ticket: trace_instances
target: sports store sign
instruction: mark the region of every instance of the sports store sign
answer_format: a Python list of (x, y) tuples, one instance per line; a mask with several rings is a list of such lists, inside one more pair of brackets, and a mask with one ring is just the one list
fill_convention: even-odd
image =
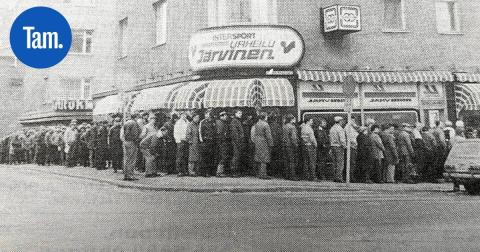
[(292, 28), (285, 26), (233, 26), (229, 27), (212, 28), (201, 30), (191, 37), (189, 48), (189, 59), (191, 67), (196, 71), (212, 69), (238, 67), (262, 67), (266, 68), (277, 67), (291, 67), (297, 65), (302, 59), (304, 52), (304, 41), (300, 34)]

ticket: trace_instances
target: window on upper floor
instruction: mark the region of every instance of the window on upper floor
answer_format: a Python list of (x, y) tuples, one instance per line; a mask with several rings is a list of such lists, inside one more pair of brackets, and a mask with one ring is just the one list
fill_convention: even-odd
[(437, 25), (437, 29), (439, 33), (460, 33), (460, 21), (458, 13), (459, 12), (457, 0), (439, 0), (435, 1)]
[(384, 23), (383, 27), (384, 31), (403, 31), (406, 29), (405, 10), (405, 4), (404, 0), (384, 0)]
[(278, 22), (277, 17), (277, 0), (208, 0), (208, 26), (215, 26), (232, 25), (241, 24), (275, 24)]
[[(92, 78), (62, 78), (60, 81), (61, 87), (60, 92), (57, 97), (58, 100), (91, 100), (92, 98), (91, 86)], [(55, 100), (57, 99), (52, 99)]]
[(155, 15), (155, 43), (156, 45), (160, 45), (166, 43), (167, 35), (167, 0), (161, 0), (153, 4)]
[(128, 18), (123, 18), (119, 23), (119, 44), (118, 42), (119, 47), (119, 49), (118, 47), (120, 57), (126, 57), (128, 49), (127, 46), (128, 41), (127, 40)]
[(92, 46), (93, 30), (73, 30), (72, 33), (72, 42), (70, 50), (71, 53), (86, 54), (90, 54), (92, 51)]

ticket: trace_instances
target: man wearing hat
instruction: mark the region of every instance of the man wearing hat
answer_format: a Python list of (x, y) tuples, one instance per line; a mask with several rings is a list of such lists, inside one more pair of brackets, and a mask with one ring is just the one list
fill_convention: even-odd
[(219, 150), (219, 160), (216, 173), (216, 177), (225, 177), (225, 168), (228, 158), (228, 153), (230, 146), (230, 141), (229, 126), (227, 121), (228, 117), (227, 113), (224, 111), (219, 114), (220, 119), (216, 123), (217, 138)]
[(215, 143), (216, 135), (216, 128), (215, 121), (212, 117), (212, 111), (208, 110), (205, 114), (205, 119), (202, 120), (199, 125), (199, 130), (200, 152), (200, 172), (199, 170), (200, 175), (209, 176), (214, 175), (215, 171), (214, 172), (215, 164), (215, 155), (216, 147)]
[(398, 147), (399, 163), (399, 167), (401, 174), (401, 178), (402, 182), (407, 183), (413, 183), (411, 176), (413, 172), (412, 167), (413, 167), (412, 160), (415, 154), (412, 143), (410, 133), (412, 126), (407, 123), (402, 123), (402, 127), (397, 139)]
[(333, 164), (335, 177), (333, 181), (343, 183), (344, 181), (343, 177), (344, 165), (344, 160), (345, 150), (347, 146), (346, 139), (346, 135), (345, 131), (343, 127), (344, 122), (343, 118), (339, 116), (334, 117), (335, 124), (331, 128), (329, 133), (330, 135), (330, 143), (332, 151)]
[(121, 129), (122, 125), (122, 121), (120, 117), (115, 117), (113, 121), (113, 126), (109, 129), (108, 136), (108, 143), (111, 154), (112, 162), (112, 168), (114, 169), (114, 173), (117, 173), (117, 170), (122, 170), (123, 168), (122, 159), (123, 161), (123, 153), (122, 142), (120, 136)]

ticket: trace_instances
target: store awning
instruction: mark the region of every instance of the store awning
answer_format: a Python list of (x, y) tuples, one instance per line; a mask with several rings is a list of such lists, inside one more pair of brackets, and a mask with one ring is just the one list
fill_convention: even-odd
[(101, 115), (105, 115), (117, 113), (121, 113), (122, 111), (122, 103), (121, 98), (117, 95), (110, 95), (112, 96), (108, 96), (101, 99), (94, 105), (93, 114), (95, 116)]
[(337, 71), (315, 70), (298, 70), (297, 73), (300, 80), (309, 81), (334, 82), (343, 82), (345, 76), (352, 75), (358, 83), (400, 83), (423, 82), (454, 82), (454, 77), (452, 73), (445, 71), (408, 71), (403, 72), (399, 71)]
[(205, 93), (206, 88), (209, 84), (205, 82), (190, 82), (188, 83), (183, 83), (179, 85), (170, 92), (166, 100), (165, 107), (171, 109), (180, 109), (178, 110), (187, 109), (195, 109), (202, 108), (202, 104)]
[(457, 79), (459, 82), (468, 83), (476, 83), (480, 82), (480, 73), (454, 73), (457, 78)]
[(162, 86), (141, 90), (140, 92), (133, 102), (131, 110), (134, 111), (145, 111), (157, 109), (162, 109), (166, 108), (166, 102), (171, 92), (176, 88), (183, 84), (173, 84), (175, 85)]
[(480, 110), (480, 84), (459, 84), (455, 85), (455, 97), (457, 112), (459, 112), (463, 110)]
[(204, 107), (210, 108), (215, 107), (245, 107), (266, 106), (275, 107), (294, 106), (295, 98), (293, 88), (289, 81), (286, 79), (249, 79), (227, 80), (216, 80), (207, 82), (208, 86), (205, 93), (204, 102)]

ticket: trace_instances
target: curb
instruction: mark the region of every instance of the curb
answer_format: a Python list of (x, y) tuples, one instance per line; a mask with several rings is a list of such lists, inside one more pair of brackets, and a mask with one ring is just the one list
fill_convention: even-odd
[(112, 185), (121, 188), (134, 189), (147, 191), (170, 192), (181, 192), (204, 193), (222, 193), (226, 192), (233, 193), (260, 193), (264, 192), (268, 193), (281, 192), (316, 192), (339, 191), (360, 191), (393, 192), (433, 192), (442, 193), (451, 192), (451, 190), (444, 190), (440, 188), (436, 189), (428, 188), (423, 189), (413, 188), (395, 188), (391, 189), (379, 188), (365, 188), (341, 186), (336, 187), (328, 186), (320, 186), (316, 187), (308, 186), (279, 186), (257, 187), (227, 186), (219, 188), (209, 188), (183, 187), (161, 186), (155, 186), (140, 184), (119, 180), (104, 179), (87, 176), (68, 174), (50, 171), (46, 171), (33, 168), (25, 168), (28, 170), (43, 173), (66, 177), (89, 180), (101, 183)]

